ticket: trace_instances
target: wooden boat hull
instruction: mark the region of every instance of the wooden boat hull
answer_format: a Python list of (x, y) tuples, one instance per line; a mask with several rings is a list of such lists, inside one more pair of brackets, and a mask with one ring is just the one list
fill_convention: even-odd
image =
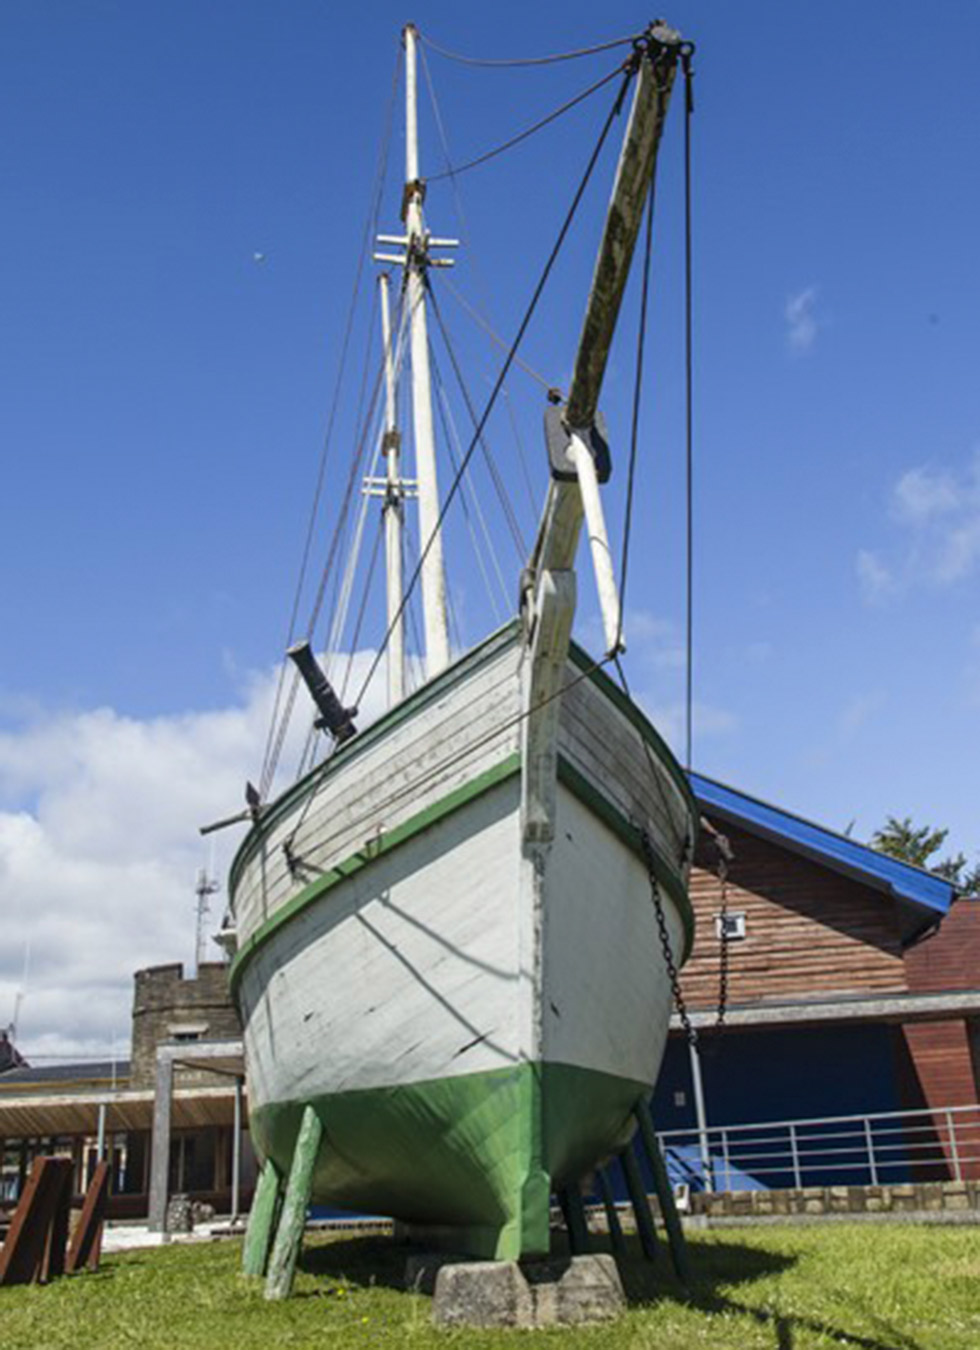
[(394, 1216), (459, 1249), (503, 1259), (547, 1251), (550, 1192), (583, 1176), (629, 1137), (632, 1107), (656, 1080), (669, 1021), (671, 994), (635, 820), (648, 821), (657, 846), (659, 885), (672, 951), (680, 962), (690, 942), (690, 915), (682, 879), (697, 819), (682, 777), (652, 729), (600, 679), (585, 677), (581, 653), (569, 665), (557, 751), (556, 829), (546, 848), (528, 848), (523, 827), (525, 717), (521, 713), (524, 649), (518, 625), (511, 625), (365, 733), (269, 812), (242, 847), (231, 876), (240, 945), (231, 976), (244, 1027), (253, 1138), (261, 1155), (287, 1170), (303, 1106), (313, 1104), (325, 1128), (312, 1186), (315, 1201)]

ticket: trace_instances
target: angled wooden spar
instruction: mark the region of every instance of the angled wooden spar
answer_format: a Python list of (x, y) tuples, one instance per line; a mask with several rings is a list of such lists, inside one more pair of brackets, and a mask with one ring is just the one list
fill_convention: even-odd
[(594, 422), (605, 369), (651, 181), (681, 46), (679, 34), (660, 24), (651, 33), (639, 74), (587, 305), (566, 412), (568, 427), (590, 429)]
[(598, 400), (647, 197), (651, 187), (660, 140), (682, 43), (676, 32), (659, 24), (650, 32), (640, 65), (635, 92), (593, 277), (567, 404), (559, 411), (564, 443), (561, 447), (549, 427), (549, 442), (553, 479), (532, 562), (532, 570), (537, 576), (543, 571), (573, 567), (583, 515), (587, 519), (609, 650), (617, 646), (620, 636), (619, 603), (598, 488), (604, 475), (597, 471), (597, 460), (604, 456), (604, 439), (596, 428)]
[(522, 808), (525, 838), (547, 844), (553, 828), (555, 783), (554, 764), (561, 688), (576, 600), (574, 566), (583, 516), (587, 522), (603, 618), (607, 653), (623, 650), (619, 599), (598, 488), (608, 474), (608, 452), (597, 406), (612, 339), (655, 166), (656, 157), (681, 48), (680, 37), (672, 30), (658, 24), (648, 34), (641, 54), (636, 87), (594, 273), (567, 405), (547, 409), (546, 430), (552, 477), (542, 519), (523, 590), (523, 600), (530, 642), (531, 672), (526, 694), (530, 715), (525, 728), (525, 769)]

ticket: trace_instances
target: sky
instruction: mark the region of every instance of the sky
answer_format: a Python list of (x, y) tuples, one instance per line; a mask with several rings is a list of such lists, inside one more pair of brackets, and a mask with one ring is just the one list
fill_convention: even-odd
[[(0, 652), (0, 1026), (19, 1004), (18, 1039), (27, 1055), (106, 1054), (127, 1044), (134, 969), (194, 956), (196, 869), (224, 878), (235, 832), (202, 843), (197, 826), (240, 809), (245, 779), (258, 777), (322, 451), (328, 441), (324, 486), (298, 624), (303, 633), (371, 383), (373, 264), (363, 269), (342, 397), (327, 437), (357, 266), (387, 143), (378, 228), (397, 233), (404, 142), (395, 70), (403, 22), (456, 53), (505, 59), (565, 51), (637, 32), (652, 17), (619, 0), (606, 3), (334, 6), (319, 0), (39, 0), (0, 6), (0, 321), (3, 617)], [(694, 767), (741, 789), (865, 840), (892, 814), (950, 828), (949, 847), (979, 856), (974, 764), (980, 735), (980, 274), (977, 267), (980, 8), (959, 3), (801, 4), (676, 2), (664, 15), (697, 45), (693, 131), (695, 410)], [(505, 140), (616, 67), (617, 53), (516, 70), (462, 66), (427, 47), (420, 119), (427, 219), (435, 233), (461, 238), (455, 269), (432, 283), (474, 404), (483, 407), (502, 356), (457, 300), (459, 294), (510, 342), (611, 103), (611, 85), (498, 160), (443, 181), (442, 130), (456, 166)], [(661, 156), (626, 617), (627, 670), (637, 696), (679, 750), (683, 745), (685, 632), (682, 122), (677, 98)], [(515, 371), (487, 429), (522, 541), (514, 543), (480, 454), (466, 513), (458, 500), (446, 524), (456, 646), (473, 644), (506, 614), (546, 487), (540, 383)], [(520, 353), (545, 382), (566, 387), (616, 150), (609, 144)], [(603, 394), (615, 470), (604, 497), (615, 551), (621, 544), (639, 301), (634, 277)], [(352, 626), (368, 572), (368, 542), (341, 646), (365, 672), (384, 627), (377, 569), (356, 643)], [(601, 643), (590, 563), (581, 555), (578, 638), (595, 651)], [(465, 450), (468, 415), (436, 331), (437, 382)], [(467, 554), (482, 509), (499, 561)], [(333, 571), (315, 641), (322, 647), (339, 577)], [(282, 772), (299, 762), (305, 729), (293, 727)], [(454, 472), (444, 437), (439, 450), (443, 486)], [(382, 706), (374, 687), (361, 718)]]

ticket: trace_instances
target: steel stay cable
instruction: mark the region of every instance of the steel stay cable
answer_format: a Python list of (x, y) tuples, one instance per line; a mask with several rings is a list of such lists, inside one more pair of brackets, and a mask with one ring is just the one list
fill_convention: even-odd
[[(438, 394), (437, 404), (444, 437), (454, 472), (458, 466), (459, 437), (449, 404), (448, 397), (435, 355), (430, 346), (430, 359)], [(473, 550), (496, 622), (500, 623), (502, 618), (483, 555), (471, 518), (465, 489), (461, 487), (460, 499)], [(505, 604), (509, 604), (506, 587), (498, 560), (475, 487), (471, 485), (475, 515)]]
[[(457, 303), (497, 346), (506, 351), (508, 343), (492, 327), (488, 320), (462, 295), (458, 288), (445, 277), (440, 277), (440, 286), (451, 294)], [(521, 358), (515, 358), (515, 365), (540, 385), (547, 393), (555, 387), (554, 383), (548, 380)]]
[[(479, 442), (483, 455), (521, 563), (527, 558), (527, 548), (514, 509), (484, 435), (478, 432)], [(435, 291), (430, 286), (428, 292), (446, 350), (458, 385), (471, 421), (476, 428), (477, 424), (476, 411), (448, 333)]]
[(433, 530), (423, 548), (398, 611), (394, 617), (357, 700), (359, 704), (389, 641), (393, 626), (398, 620), (421, 573), (422, 567), (459, 487), (461, 479), (476, 448), (479, 438), (492, 410), (517, 351), (531, 320), (595, 166), (613, 121), (619, 113), (633, 73), (632, 69), (625, 72), (622, 86), (611, 108), (566, 216), (510, 349), (498, 375), (473, 437), (443, 503)]
[[(310, 556), (325, 477), (326, 464), (339, 404), (339, 396), (353, 329), (354, 315), (370, 239), (373, 235), (378, 218), (390, 143), (395, 97), (397, 90), (400, 66), (400, 52), (396, 58), (376, 174), (372, 208), (370, 209), (363, 236), (360, 256), (353, 285), (334, 390), (300, 565), (300, 570), (287, 629), (287, 647), (292, 643)], [(276, 767), (269, 768), (287, 665), (284, 661), (280, 669), (260, 775), (260, 796), (270, 786)], [(281, 750), (281, 739), (277, 748)], [(293, 687), (295, 692), (295, 673)]]
[(691, 127), (693, 111), (693, 82), (692, 49), (689, 45), (680, 53), (685, 84), (684, 159), (685, 295), (685, 402), (686, 424), (686, 495), (687, 501), (686, 524), (686, 584), (687, 606), (686, 661), (686, 768), (690, 773), (692, 764), (693, 722), (693, 572), (694, 568), (693, 547), (694, 523), (693, 500), (693, 338), (692, 249), (691, 160)]
[[(686, 770), (691, 773), (693, 556), (692, 481), (693, 477), (692, 318), (692, 255), (690, 130), (693, 108), (691, 56), (694, 48), (685, 43), (680, 52), (685, 84), (684, 163), (685, 235), (685, 366), (687, 515), (686, 562), (687, 613), (686, 710)], [(618, 638), (622, 631), (632, 517), (640, 401), (642, 363), (646, 332), (655, 198), (654, 186), (651, 182), (647, 212), (645, 250), (632, 417), (631, 442), (626, 499), (624, 535), (620, 573), (620, 606)], [(652, 898), (665, 962), (675, 1004), (688, 1042), (696, 1046), (698, 1036), (688, 1014), (670, 944), (660, 891), (654, 868), (654, 845), (645, 827), (640, 833), (647, 859)], [(719, 992), (716, 1028), (724, 1026), (728, 989), (728, 946), (725, 922), (727, 915), (727, 866), (731, 852), (724, 837), (719, 835), (719, 876), (722, 898), (720, 931)], [(652, 781), (658, 790), (668, 818), (672, 819), (650, 747), (643, 741)], [(628, 683), (618, 654), (614, 661), (625, 693), (629, 696)]]
[[(341, 540), (345, 536), (349, 505), (353, 491), (353, 485), (359, 474), (367, 446), (367, 428), (373, 420), (383, 374), (383, 364), (375, 381), (368, 417), (355, 454), (352, 459), (338, 519), (318, 588), (307, 632), (313, 632), (325, 596), (327, 580), (332, 570)], [(293, 676), (286, 708), (280, 721), (266, 786), (271, 785), (286, 736), (297, 693), (299, 680), (298, 673)]]
[(382, 511), (378, 518), (378, 527), (373, 544), (363, 591), (350, 646), (347, 663), (339, 695), (341, 703), (345, 699), (362, 627), (376, 567), (381, 542), (384, 535), (384, 516)]
[(503, 68), (536, 66), (550, 64), (584, 57), (634, 43), (643, 34), (634, 34), (614, 39), (585, 48), (533, 58), (475, 58), (454, 52), (439, 45), (420, 30), (418, 36), (423, 43), (441, 56), (459, 63), (473, 66)]
[[(484, 301), (489, 303), (490, 290), (477, 254), (473, 248), (461, 192), (453, 168), (447, 135), (424, 47), (419, 48), (428, 92), (446, 166), (450, 174), (450, 180), (461, 240), (466, 247), (474, 275), (484, 294)], [(527, 487), (532, 516), (536, 515), (536, 508), (523, 442), (517, 430), (509, 392), (505, 386), (502, 392), (508, 411), (523, 476)], [(461, 306), (505, 353), (507, 349), (507, 343), (496, 334), (492, 327), (466, 300), (449, 280), (447, 275), (443, 275), (442, 282)], [(515, 364), (540, 383), (548, 393), (553, 387), (525, 361), (515, 355)]]
[(655, 190), (652, 179), (647, 205), (644, 255), (632, 414), (631, 439), (628, 468), (623, 541), (621, 556), (619, 587), (620, 602), (616, 638), (614, 650), (620, 650), (624, 617), (628, 565), (637, 454), (642, 380), (642, 370), (648, 312), (649, 283), (651, 267)]
[(633, 61), (629, 57), (626, 62), (609, 72), (604, 76), (536, 122), (499, 145), (469, 161), (457, 166), (451, 166), (446, 171), (428, 176), (427, 183), (440, 181), (446, 178), (454, 178), (495, 158), (513, 148), (557, 119), (609, 83)]
[[(336, 526), (332, 537), (327, 559), (322, 572), (307, 631), (313, 633), (325, 598), (327, 581), (333, 569), (335, 560), (346, 531), (354, 483), (359, 475), (367, 449), (369, 429), (374, 420), (384, 373), (384, 363), (382, 359), (375, 381), (369, 407), (348, 475)], [(298, 690), (299, 679), (297, 671), (293, 676), (286, 707), (280, 720), (270, 770), (267, 776), (266, 789), (270, 787), (284, 743)]]
[[(355, 458), (348, 483), (342, 520), (338, 521), (328, 566), (332, 565), (332, 559), (338, 540), (342, 537), (341, 526), (346, 524), (352, 483), (363, 460), (369, 429), (377, 411), (380, 388), (380, 375), (375, 384), (370, 408), (362, 432), (360, 448)], [(396, 330), (391, 333), (388, 346), (382, 353), (381, 374), (391, 353), (396, 374), (401, 370), (406, 351), (409, 316), (407, 309), (403, 304), (398, 315)], [(335, 606), (334, 617), (326, 637), (327, 675), (331, 674), (331, 659), (340, 642), (346, 620), (349, 598), (349, 591), (343, 602)], [(351, 589), (368, 502), (365, 496), (355, 529), (355, 543), (344, 577), (343, 588), (347, 588), (349, 575)], [(300, 761), (297, 778), (302, 775), (303, 766), (308, 758), (312, 769), (315, 759), (316, 727), (311, 725)], [(382, 450), (383, 436), (379, 430), (372, 469), (376, 466)], [(294, 679), (291, 695), (295, 699), (298, 683), (298, 673)], [(305, 806), (295, 829), (303, 823), (307, 807)], [(282, 736), (292, 707), (292, 701), (282, 729)], [(319, 613), (316, 609), (310, 627), (314, 626)], [(322, 603), (322, 585), (318, 603)]]

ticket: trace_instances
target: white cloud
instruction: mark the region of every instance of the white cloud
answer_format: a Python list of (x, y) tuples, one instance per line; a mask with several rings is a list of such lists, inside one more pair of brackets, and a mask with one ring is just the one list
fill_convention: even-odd
[(886, 565), (876, 553), (861, 549), (857, 558), (857, 571), (864, 599), (875, 603), (888, 594), (922, 582), (940, 586), (948, 586), (969, 577), (980, 563), (980, 450), (964, 468), (917, 466), (902, 473), (890, 491), (887, 510), (893, 523), (901, 532), (900, 553), (896, 561)]
[(925, 467), (916, 467), (902, 474), (892, 491), (892, 515), (902, 524), (921, 525), (956, 511), (960, 503), (960, 489), (953, 475), (947, 471), (935, 472)]
[(815, 307), (818, 291), (814, 284), (787, 298), (784, 309), (784, 316), (787, 326), (787, 341), (790, 348), (796, 353), (803, 354), (811, 350), (815, 342), (820, 324), (815, 313)]
[(856, 565), (859, 582), (863, 598), (870, 603), (877, 603), (893, 592), (895, 584), (890, 571), (872, 551), (860, 550), (857, 556)]
[[(192, 958), (195, 930), (194, 876), (211, 849), (200, 840), (198, 826), (235, 813), (242, 807), (245, 778), (257, 778), (278, 673), (249, 677), (234, 705), (222, 710), (146, 719), (129, 718), (109, 709), (47, 713), (26, 702), (19, 705), (23, 716), (0, 734), (0, 913), (4, 917), (0, 950), (0, 1024), (9, 1020), (22, 979), (25, 948), (30, 947), (30, 973), (19, 1021), (19, 1042), (27, 1055), (107, 1053), (113, 1041), (123, 1050), (129, 1037), (133, 971), (142, 966)], [(311, 720), (302, 690), (281, 762), (287, 777), (295, 771)], [(222, 884), (242, 826), (216, 835), (216, 872)], [(360, 653), (355, 660), (351, 685), (356, 690), (372, 654)], [(362, 715), (363, 723), (378, 711), (375, 695), (369, 692)], [(211, 904), (216, 929), (224, 899), (219, 893)]]

